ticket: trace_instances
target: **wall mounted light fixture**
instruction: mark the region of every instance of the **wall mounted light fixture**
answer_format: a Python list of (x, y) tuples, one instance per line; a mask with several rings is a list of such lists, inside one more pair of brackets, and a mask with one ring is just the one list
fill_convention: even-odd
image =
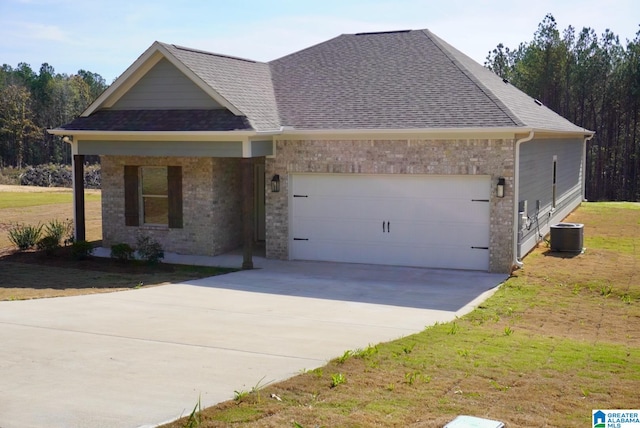
[(505, 178), (503, 177), (499, 177), (497, 183), (496, 192), (496, 196), (499, 198), (503, 198), (504, 196)]
[(274, 192), (279, 192), (280, 190), (280, 178), (278, 174), (277, 174), (273, 176), (271, 180), (271, 191)]

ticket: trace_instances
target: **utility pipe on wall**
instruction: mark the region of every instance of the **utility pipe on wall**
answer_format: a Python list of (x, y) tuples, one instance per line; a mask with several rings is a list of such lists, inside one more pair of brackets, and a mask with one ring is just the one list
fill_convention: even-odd
[(531, 130), (528, 136), (520, 139), (515, 142), (514, 168), (513, 205), (513, 265), (519, 268), (523, 268), (523, 262), (518, 259), (518, 236), (519, 196), (519, 180), (520, 158), (520, 145), (525, 142), (531, 141), (534, 137), (534, 131)]

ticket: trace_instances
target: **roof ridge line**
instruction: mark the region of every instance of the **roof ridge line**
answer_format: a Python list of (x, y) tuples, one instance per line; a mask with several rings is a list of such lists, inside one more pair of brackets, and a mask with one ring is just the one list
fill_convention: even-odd
[(352, 34), (355, 36), (379, 35), (389, 34), (406, 33), (413, 31), (414, 30), (407, 29), (405, 30), (397, 30), (381, 31), (367, 32), (363, 32)]
[(182, 46), (180, 45), (172, 44), (170, 45), (179, 50), (195, 53), (212, 56), (236, 60), (252, 63), (260, 63), (260, 61), (239, 57), (207, 51), (199, 49)]
[(434, 34), (429, 29), (424, 29), (419, 31), (422, 33), (433, 42), (440, 51), (477, 87), (502, 111), (512, 120), (515, 126), (525, 126), (526, 124), (484, 84), (466, 67), (456, 58), (451, 54), (452, 53), (441, 44), (442, 40)]

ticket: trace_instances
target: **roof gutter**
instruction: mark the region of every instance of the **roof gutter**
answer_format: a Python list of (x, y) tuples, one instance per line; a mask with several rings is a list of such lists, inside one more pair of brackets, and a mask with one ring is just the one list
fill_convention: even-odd
[(354, 128), (332, 129), (304, 129), (285, 126), (282, 130), (282, 136), (301, 138), (314, 138), (323, 137), (338, 138), (342, 137), (363, 139), (367, 139), (384, 137), (449, 139), (454, 138), (486, 138), (511, 139), (517, 134), (521, 134), (534, 131), (538, 137), (559, 138), (566, 136), (581, 137), (590, 132), (584, 129), (568, 130), (541, 129), (529, 127), (480, 127), (458, 128), (407, 128), (403, 129), (385, 128)]
[(519, 180), (520, 158), (520, 145), (525, 142), (531, 141), (534, 137), (535, 131), (531, 130), (528, 136), (520, 139), (515, 142), (514, 167), (514, 172), (513, 211), (513, 265), (518, 268), (522, 268), (524, 264), (518, 257), (518, 236), (519, 232), (518, 228), (519, 206)]

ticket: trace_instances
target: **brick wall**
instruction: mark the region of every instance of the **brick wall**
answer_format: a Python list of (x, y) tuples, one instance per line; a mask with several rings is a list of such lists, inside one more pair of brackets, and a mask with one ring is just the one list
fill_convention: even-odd
[[(239, 159), (225, 158), (197, 158), (110, 156), (102, 156), (102, 202), (103, 246), (107, 247), (119, 243), (127, 243), (133, 246), (139, 233), (149, 236), (161, 243), (165, 251), (184, 254), (215, 255), (235, 249), (241, 245), (241, 195)], [(153, 166), (162, 166), (167, 165), (182, 166), (183, 214), (183, 228), (179, 229), (149, 226), (125, 227), (124, 212), (124, 165)]]
[[(279, 173), (281, 189), (279, 193), (266, 192), (266, 251), (269, 258), (287, 259), (289, 252), (288, 244), (289, 224), (288, 174), (297, 173), (406, 174), (463, 175), (490, 175), (493, 187), (490, 205), (490, 272), (509, 272), (511, 268), (513, 247), (513, 179), (514, 167), (513, 140), (491, 139), (428, 140), (412, 139), (397, 140), (280, 140), (276, 142), (276, 157), (266, 159), (265, 169), (267, 178)], [(505, 198), (495, 198), (495, 185), (498, 177), (505, 177)]]

